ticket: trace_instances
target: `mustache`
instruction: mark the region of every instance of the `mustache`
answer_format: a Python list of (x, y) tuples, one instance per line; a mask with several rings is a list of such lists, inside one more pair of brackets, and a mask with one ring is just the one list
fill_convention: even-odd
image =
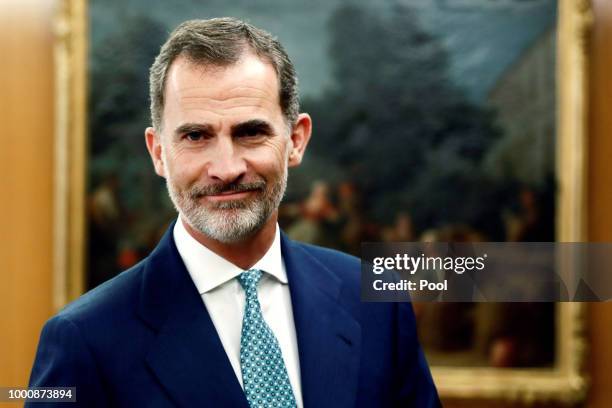
[(220, 184), (214, 184), (203, 186), (194, 186), (190, 191), (190, 198), (197, 199), (206, 196), (217, 195), (229, 192), (236, 193), (255, 190), (263, 190), (266, 186), (266, 182), (262, 180), (258, 181), (247, 183), (235, 182)]

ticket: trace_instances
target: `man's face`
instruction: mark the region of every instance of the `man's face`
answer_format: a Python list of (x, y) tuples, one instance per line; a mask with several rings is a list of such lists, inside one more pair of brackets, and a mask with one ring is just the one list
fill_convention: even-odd
[[(196, 66), (181, 56), (172, 63), (167, 75), (162, 131), (146, 129), (147, 144), (158, 174), (165, 177), (170, 197), (189, 225), (209, 238), (225, 243), (239, 242), (249, 237), (268, 222), (276, 222), (276, 211), (286, 188), (288, 164), (298, 165), (304, 148), (296, 148), (295, 129), (289, 129), (280, 107), (278, 81), (274, 68), (250, 53), (245, 53), (236, 64), (226, 67)], [(310, 131), (310, 123), (308, 119), (308, 135)]]

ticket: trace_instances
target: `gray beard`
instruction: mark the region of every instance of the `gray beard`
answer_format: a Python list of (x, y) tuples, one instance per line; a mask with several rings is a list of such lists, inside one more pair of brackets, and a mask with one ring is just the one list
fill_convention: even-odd
[(166, 183), (169, 195), (175, 207), (189, 225), (204, 235), (219, 242), (228, 244), (244, 241), (263, 227), (270, 218), (274, 211), (278, 209), (286, 190), (288, 174), (286, 165), (282, 177), (271, 185), (263, 181), (262, 189), (256, 192), (254, 197), (242, 200), (229, 201), (218, 203), (213, 203), (207, 207), (203, 206), (199, 201), (203, 194), (208, 188), (191, 187), (189, 190), (181, 192), (174, 186), (166, 169)]

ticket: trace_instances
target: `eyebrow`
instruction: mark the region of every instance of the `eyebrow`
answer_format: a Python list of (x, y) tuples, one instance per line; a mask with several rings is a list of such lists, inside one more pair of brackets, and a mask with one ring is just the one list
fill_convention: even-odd
[(185, 123), (177, 127), (174, 131), (175, 135), (179, 135), (188, 134), (194, 132), (198, 132), (208, 134), (212, 134), (214, 133), (211, 125), (206, 124), (190, 123)]
[(248, 121), (237, 124), (231, 127), (231, 131), (232, 135), (242, 134), (251, 131), (256, 131), (263, 134), (274, 135), (273, 127), (267, 121), (259, 119), (248, 120)]
[[(273, 127), (267, 121), (259, 119), (253, 119), (231, 126), (231, 134), (234, 135), (245, 133), (249, 131), (257, 131), (261, 133), (270, 135), (274, 134)], [(213, 135), (214, 131), (212, 126), (208, 124), (196, 123), (186, 123), (178, 126), (173, 133), (178, 136), (195, 132), (199, 132), (208, 135)]]

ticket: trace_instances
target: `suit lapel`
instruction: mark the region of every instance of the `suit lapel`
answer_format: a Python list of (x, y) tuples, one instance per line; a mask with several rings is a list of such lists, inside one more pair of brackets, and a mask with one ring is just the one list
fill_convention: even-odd
[(304, 407), (329, 406), (331, 402), (334, 407), (349, 407), (355, 405), (359, 372), (361, 340), (361, 326), (342, 306), (342, 283), (340, 279), (310, 254), (300, 245), (292, 242), (283, 235), (281, 241), (283, 257), (287, 270), (298, 345)]
[(157, 336), (150, 346), (147, 355), (147, 364), (174, 401), (179, 405), (188, 407), (208, 405), (217, 406), (248, 407), (246, 399), (229, 361), (210, 317), (177, 251), (172, 235), (173, 224), (146, 262), (140, 300), (139, 314), (144, 321), (157, 332)]

